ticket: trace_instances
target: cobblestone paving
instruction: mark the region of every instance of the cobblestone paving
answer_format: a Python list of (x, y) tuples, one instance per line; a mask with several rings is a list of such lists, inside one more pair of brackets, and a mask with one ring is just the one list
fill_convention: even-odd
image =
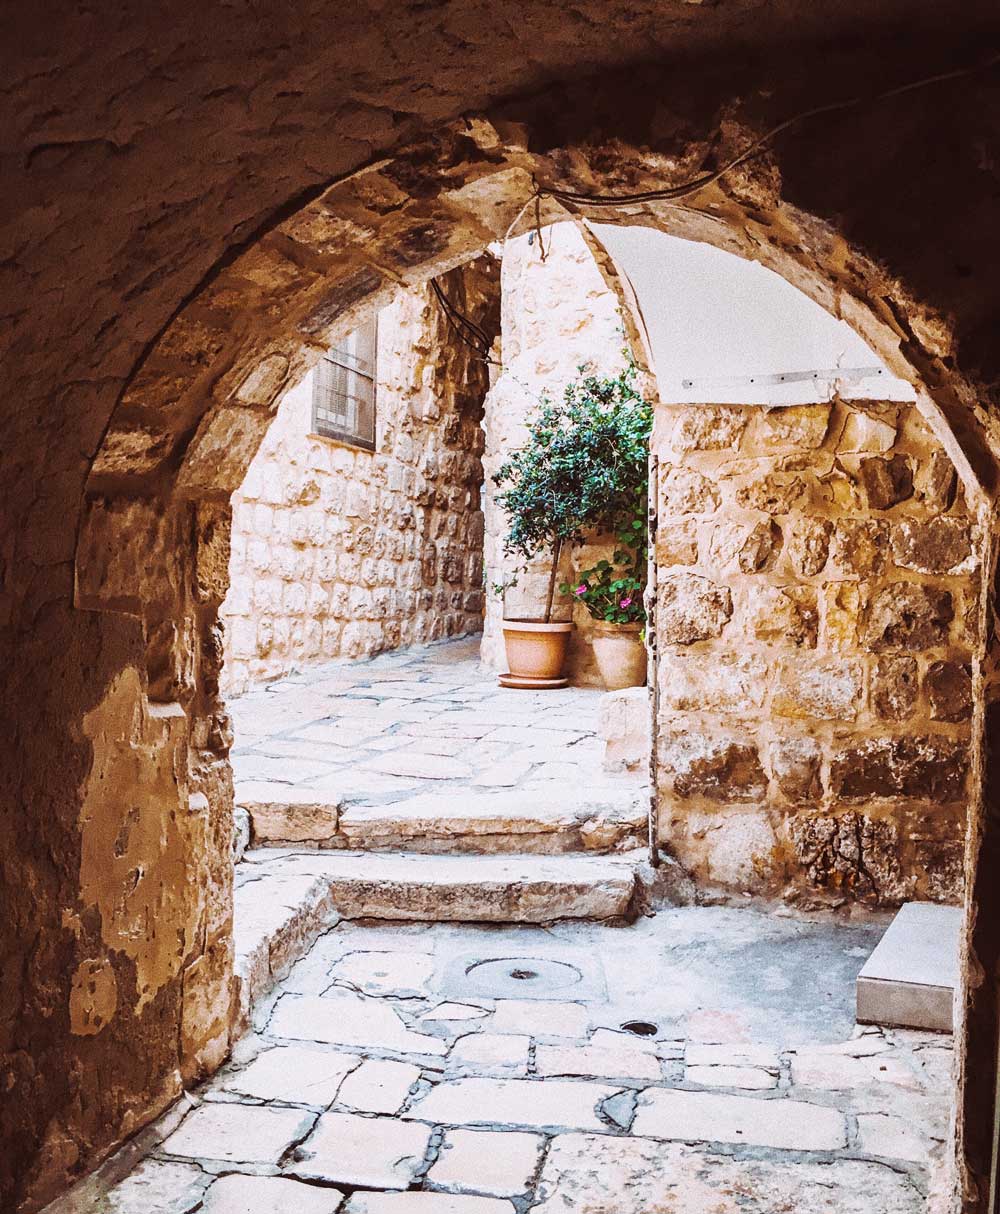
[[(232, 1063), (140, 1138), (147, 1155), (123, 1179), (112, 1169), (61, 1211), (113, 1214), (334, 1214), (778, 1214), (914, 1214), (925, 1209), (929, 1177), (942, 1153), (949, 1115), (951, 1040), (945, 1036), (853, 1026), (853, 978), (885, 924), (708, 907), (670, 909), (627, 928), (565, 923), (548, 928), (342, 923), (324, 935), (255, 1014), (254, 1030), (237, 1046)], [(650, 1037), (622, 1031), (635, 1018), (654, 1025)]]
[(592, 689), (572, 688), (539, 692), (505, 689), (478, 663), (479, 637), (391, 652), (366, 661), (333, 663), (269, 684), (231, 701), (236, 742), (232, 758), (237, 783), (288, 783), (310, 794), (344, 795), (350, 800), (378, 805), (424, 794), (446, 797), (505, 790), (550, 792), (557, 786), (621, 788), (621, 782), (602, 773), (603, 744), (595, 734), (601, 693)]

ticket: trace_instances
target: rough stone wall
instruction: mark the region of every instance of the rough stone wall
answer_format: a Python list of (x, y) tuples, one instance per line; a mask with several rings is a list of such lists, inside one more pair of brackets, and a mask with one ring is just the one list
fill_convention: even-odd
[[(480, 507), (483, 399), (487, 368), (446, 322), (429, 285), (399, 294), (379, 315), (375, 453), (311, 434), (312, 372), (282, 399), (277, 415), (232, 502), (233, 518), (229, 592), (221, 610), (226, 629), (223, 689), (232, 694), (307, 665), (343, 656), (357, 658), (400, 646), (481, 631), (483, 607), (483, 516)], [(484, 318), (496, 304), (498, 271), (492, 259), (484, 258), (444, 277), (442, 287), (468, 314)]]
[[(501, 270), (501, 338), (502, 368), (487, 396), (485, 413), (484, 496), (487, 603), (482, 650), (483, 659), (492, 669), (507, 670), (502, 631), (503, 618), (540, 618), (544, 612), (550, 567), (548, 556), (540, 553), (502, 599), (491, 587), (507, 580), (520, 561), (502, 553), (508, 522), (497, 501), (493, 476), (506, 457), (527, 440), (527, 426), (545, 394), (556, 401), (583, 365), (589, 373), (615, 375), (623, 368), (625, 339), (618, 299), (606, 284), (589, 249), (574, 223), (561, 223), (543, 228), (541, 242), (535, 232), (506, 241)], [(593, 620), (585, 607), (559, 595), (557, 588), (552, 619), (574, 621), (567, 671), (573, 684), (603, 686), (594, 660), (592, 644)], [(557, 582), (572, 581), (577, 573), (612, 553), (613, 545), (607, 537), (594, 537), (586, 542), (564, 548)]]
[(891, 904), (910, 898), (953, 900), (961, 896), (972, 708), (971, 658), (976, 649), (981, 536), (968, 512), (953, 466), (913, 406), (839, 401), (795, 407), (674, 406), (658, 409), (653, 443), (659, 457), (658, 601), (660, 834), (665, 843), (698, 878), (799, 900), (857, 899)]
[[(679, 200), (622, 207), (619, 214), (763, 261), (855, 327), (895, 373), (924, 386), (919, 404), (935, 424), (984, 514), (998, 480), (1000, 227), (994, 222), (1000, 97), (991, 74), (944, 76), (941, 68), (974, 64), (997, 37), (996, 4), (973, 0), (957, 23), (949, 5), (898, 0), (889, 3), (669, 5), (659, 0), (589, 0), (568, 10), (537, 0), (517, 6), (409, 3), (348, 13), (335, 38), (316, 37), (317, 23), (264, 0), (251, 22), (218, 7), (22, 6), (11, 9), (3, 109), (5, 186), (0, 470), (5, 490), (0, 533), (0, 659), (7, 712), (0, 714), (0, 884), (5, 980), (0, 998), (0, 1206), (30, 1209), (157, 1111), (180, 1089), (179, 1069), (210, 1066), (191, 1034), (177, 1034), (182, 1002), (209, 1042), (229, 977), (224, 957), (210, 963), (203, 932), (140, 1011), (132, 960), (116, 951), (117, 1015), (96, 1035), (73, 1032), (69, 1009), (79, 962), (101, 956), (106, 923), (79, 871), (87, 834), (132, 809), (131, 789), (159, 767), (142, 726), (144, 700), (180, 705), (185, 717), (170, 793), (147, 804), (142, 832), (207, 827), (202, 849), (171, 848), (169, 865), (106, 869), (122, 913), (138, 883), (182, 892), (183, 909), (210, 896), (224, 935), (229, 814), (226, 719), (216, 685), (222, 647), (214, 624), (228, 569), (228, 497), (239, 485), (276, 399), (326, 343), (397, 287), (457, 265), (503, 235), (537, 185), (612, 194), (690, 183), (790, 114), (931, 75), (937, 84), (787, 128), (764, 152)], [(965, 932), (969, 1035), (958, 1153), (966, 1210), (985, 1209), (996, 1067), (1000, 757), (993, 736), (976, 771), (980, 790), (966, 865), (976, 894)], [(99, 716), (114, 716), (122, 688), (134, 692), (136, 730), (120, 738), (134, 771), (84, 815)], [(190, 791), (206, 796), (209, 809), (190, 815)], [(609, 210), (582, 204), (580, 211), (606, 221)]]

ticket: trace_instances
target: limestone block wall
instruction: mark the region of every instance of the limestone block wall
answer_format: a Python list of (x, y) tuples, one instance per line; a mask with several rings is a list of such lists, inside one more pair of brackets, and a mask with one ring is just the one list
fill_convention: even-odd
[[(509, 454), (527, 440), (526, 425), (544, 393), (557, 400), (582, 366), (595, 373), (613, 375), (622, 369), (625, 342), (617, 297), (609, 290), (583, 238), (571, 222), (543, 228), (541, 242), (533, 232), (506, 242), (501, 269), (501, 299), (502, 371), (495, 380), (485, 401), (484, 506), (487, 601), (482, 649), (483, 661), (495, 670), (507, 669), (501, 627), (503, 618), (538, 618), (544, 610), (550, 566), (544, 554), (536, 558), (503, 600), (489, 588), (506, 580), (519, 562), (503, 555), (508, 520), (496, 501), (492, 477)], [(574, 619), (576, 626), (570, 645), (568, 672), (574, 684), (603, 686), (593, 658), (591, 617), (586, 609), (557, 595), (553, 619)], [(613, 551), (612, 537), (599, 538), (563, 551), (559, 580), (567, 580)]]
[[(368, 452), (311, 433), (312, 372), (285, 396), (240, 489), (234, 495), (229, 590), (221, 611), (225, 624), (225, 689), (231, 694), (303, 667), (339, 657), (355, 658), (402, 646), (481, 630), (483, 606), (482, 428), (480, 424), (487, 381), (486, 367), (448, 326), (429, 286), (400, 293), (379, 315), (376, 451)], [(496, 307), (498, 271), (492, 258), (484, 258), (441, 279), (449, 298), (483, 322)]]
[(847, 897), (892, 903), (908, 898), (954, 899), (959, 895), (970, 760), (971, 657), (975, 648), (980, 541), (950, 461), (912, 405), (836, 402), (795, 407), (674, 406), (658, 408), (653, 445), (659, 456), (658, 607), (660, 713), (658, 735), (661, 839), (689, 869), (705, 880), (807, 900)]

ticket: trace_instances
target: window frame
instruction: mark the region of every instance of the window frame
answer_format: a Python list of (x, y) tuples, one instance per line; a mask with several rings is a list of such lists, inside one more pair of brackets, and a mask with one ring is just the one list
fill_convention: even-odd
[[(372, 453), (377, 448), (378, 360), (379, 317), (377, 313), (347, 334), (347, 340), (367, 326), (371, 327), (371, 350), (370, 373), (359, 369), (356, 356), (351, 354), (345, 343), (330, 347), (323, 355), (314, 372), (311, 403), (311, 436)], [(363, 430), (357, 425), (353, 428), (340, 426), (317, 415), (320, 409), (329, 408), (330, 396), (338, 391), (324, 376), (331, 374), (324, 369), (329, 365), (338, 368), (352, 388), (360, 380), (370, 385), (370, 425)], [(339, 395), (366, 405), (366, 398), (344, 392)]]

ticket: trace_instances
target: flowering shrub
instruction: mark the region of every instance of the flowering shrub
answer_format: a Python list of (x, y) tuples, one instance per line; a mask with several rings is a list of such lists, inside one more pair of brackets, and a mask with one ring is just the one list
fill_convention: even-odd
[[(544, 619), (550, 619), (560, 549), (564, 543), (582, 540), (587, 530), (612, 531), (627, 535), (624, 545), (635, 550), (634, 570), (638, 573), (645, 560), (645, 506), (648, 443), (652, 425), (652, 408), (636, 389), (637, 370), (627, 351), (624, 369), (615, 377), (587, 376), (580, 367), (581, 377), (567, 385), (560, 403), (545, 397), (529, 428), (528, 442), (507, 459), (492, 479), (501, 490), (496, 499), (509, 516), (511, 526), (504, 544), (505, 553), (528, 560), (545, 549), (552, 553), (552, 571)], [(641, 596), (623, 608), (616, 608), (627, 612), (637, 603), (641, 612)], [(512, 581), (494, 588), (499, 594), (516, 582), (517, 573)]]
[[(561, 593), (570, 595), (582, 601), (595, 619), (611, 623), (641, 623), (645, 621), (643, 594), (646, 546), (641, 542), (637, 547), (616, 549), (612, 561), (604, 559), (591, 568), (581, 572), (576, 583), (563, 583), (560, 587)], [(644, 528), (642, 533), (635, 529), (631, 539), (645, 540)], [(633, 528), (644, 527), (637, 519)]]

